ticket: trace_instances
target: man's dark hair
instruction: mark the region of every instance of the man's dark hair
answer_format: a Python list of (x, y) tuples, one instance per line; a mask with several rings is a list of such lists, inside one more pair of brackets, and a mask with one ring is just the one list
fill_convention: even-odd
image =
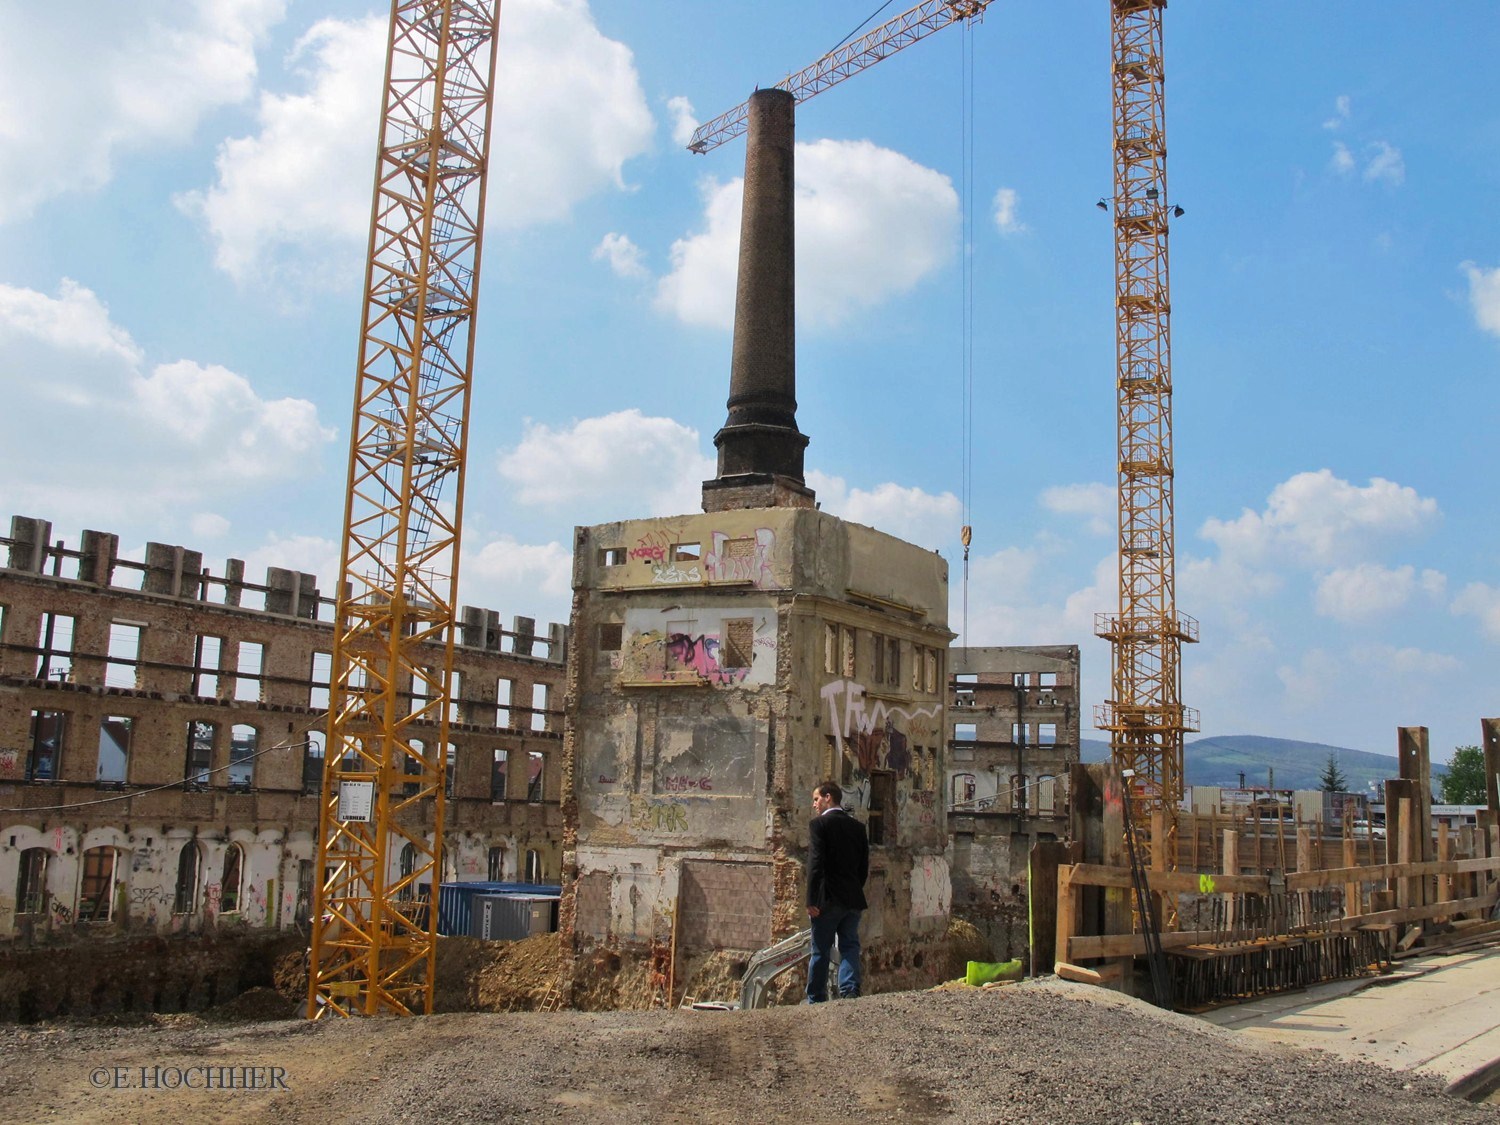
[(816, 787), (815, 792), (819, 795), (831, 798), (836, 806), (841, 806), (843, 801), (843, 791), (837, 783), (830, 780), (822, 783)]

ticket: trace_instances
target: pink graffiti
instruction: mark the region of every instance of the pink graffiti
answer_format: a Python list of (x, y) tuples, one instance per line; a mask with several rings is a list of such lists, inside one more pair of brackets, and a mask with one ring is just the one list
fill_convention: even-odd
[(712, 533), (712, 549), (704, 559), (710, 581), (727, 582), (748, 582), (759, 588), (774, 587), (775, 581), (770, 564), (770, 555), (775, 536), (771, 529), (757, 529), (752, 542), (748, 537), (732, 538), (725, 532)]
[(712, 791), (712, 779), (708, 776), (694, 777), (682, 775), (674, 775), (663, 777), (663, 788), (667, 791), (672, 792), (696, 790), (706, 792)]
[(641, 545), (629, 550), (630, 559), (646, 559), (657, 562), (665, 562), (666, 551), (664, 547), (653, 545)]
[(10, 774), (16, 771), (18, 759), (18, 752), (10, 748), (0, 749), (0, 773)]
[(743, 682), (748, 675), (749, 668), (726, 669), (721, 667), (718, 660), (719, 639), (709, 636), (693, 637), (687, 634), (675, 633), (667, 637), (667, 651), (669, 659), (669, 667), (694, 671), (710, 681), (723, 685)]

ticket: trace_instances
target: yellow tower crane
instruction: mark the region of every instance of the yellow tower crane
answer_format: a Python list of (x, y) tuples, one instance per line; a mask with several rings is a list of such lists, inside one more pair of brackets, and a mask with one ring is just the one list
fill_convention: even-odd
[(1112, 643), (1111, 698), (1095, 710), (1095, 725), (1110, 732), (1113, 763), (1126, 772), (1133, 822), (1151, 829), (1151, 860), (1169, 868), (1175, 866), (1177, 810), (1183, 791), (1183, 735), (1198, 728), (1198, 714), (1181, 703), (1180, 644), (1198, 640), (1198, 622), (1177, 612), (1175, 601), (1172, 405), (1169, 316), (1168, 236), (1170, 219), (1182, 213), (1167, 193), (1162, 16), (1167, 0), (1110, 0), (1112, 33), (1116, 351), (1119, 547), (1118, 612), (1096, 614), (1096, 633)]
[[(392, 0), (353, 416), (322, 801), (307, 1016), (431, 1012), (444, 812), (446, 755), (465, 462), (499, 0)], [(438, 734), (424, 743), (413, 732), (422, 727)]]

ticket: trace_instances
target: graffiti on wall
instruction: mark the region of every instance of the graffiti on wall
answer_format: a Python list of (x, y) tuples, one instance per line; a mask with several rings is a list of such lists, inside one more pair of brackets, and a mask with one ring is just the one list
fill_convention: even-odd
[(680, 567), (674, 562), (657, 564), (653, 566), (653, 584), (668, 584), (701, 583), (702, 579), (701, 574), (697, 565)]
[(0, 773), (12, 774), (16, 772), (19, 759), (19, 751), (13, 748), (0, 747)]
[[(903, 778), (912, 770), (911, 738), (925, 736), (923, 732), (933, 731), (941, 708), (938, 704), (913, 708), (893, 706), (882, 700), (868, 701), (863, 685), (849, 680), (835, 680), (823, 687), (820, 694), (826, 705), (829, 725), (840, 754), (851, 754), (864, 774), (875, 768), (890, 770)], [(902, 720), (907, 729), (904, 733), (897, 725), (897, 719)]]
[(692, 671), (712, 683), (723, 685), (737, 684), (743, 682), (749, 674), (749, 668), (723, 668), (720, 664), (720, 638), (706, 633), (696, 636), (682, 633), (673, 633), (666, 638), (667, 670)]
[(777, 584), (771, 568), (771, 554), (775, 539), (774, 530), (762, 528), (755, 531), (753, 537), (733, 537), (723, 532), (713, 532), (711, 538), (712, 547), (703, 560), (710, 580), (717, 582), (750, 582), (758, 588), (773, 587)]
[(650, 802), (639, 807), (635, 816), (635, 826), (639, 831), (672, 833), (688, 831), (685, 805), (673, 802)]

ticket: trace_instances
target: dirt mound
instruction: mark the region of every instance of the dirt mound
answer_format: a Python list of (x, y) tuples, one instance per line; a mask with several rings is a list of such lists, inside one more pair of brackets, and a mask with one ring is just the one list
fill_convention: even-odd
[(554, 933), (537, 935), (518, 942), (506, 943), (482, 967), (477, 978), (477, 1008), (483, 1012), (538, 1011), (550, 991), (561, 987), (564, 962), (559, 935)]
[(204, 1019), (227, 1022), (276, 1020), (295, 1018), (302, 1014), (301, 1005), (292, 1001), (276, 989), (262, 986), (251, 989), (222, 1004), (218, 1005), (204, 1013)]

